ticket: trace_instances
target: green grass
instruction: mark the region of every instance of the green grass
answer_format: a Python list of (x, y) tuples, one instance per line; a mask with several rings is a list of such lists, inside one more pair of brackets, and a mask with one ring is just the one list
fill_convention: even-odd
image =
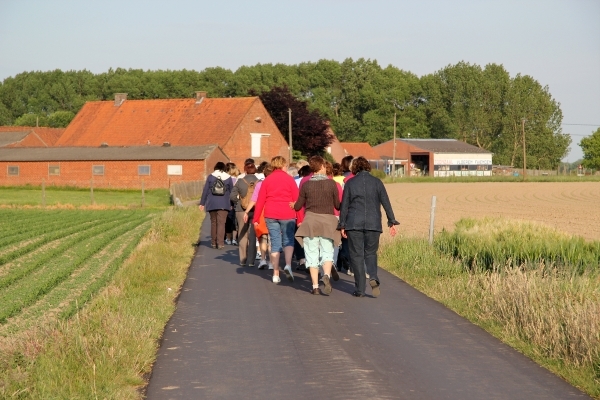
[(494, 270), (466, 267), (457, 255), (444, 253), (424, 239), (404, 238), (382, 246), (379, 260), (382, 266), (414, 287), (478, 325), (543, 366), (596, 398), (600, 398), (600, 275), (597, 268), (575, 275), (568, 269), (559, 269), (548, 267), (543, 263), (538, 264), (539, 269), (530, 269), (498, 264)]
[[(92, 198), (90, 189), (47, 186), (45, 190), (45, 205), (50, 207), (62, 205), (70, 205), (75, 207), (92, 206)], [(93, 193), (94, 205), (98, 207), (140, 207), (142, 203), (142, 190), (94, 189)], [(20, 187), (0, 187), (0, 205), (9, 206), (43, 206), (43, 194), (41, 186), (22, 186)], [(168, 189), (144, 190), (144, 206), (150, 208), (159, 208), (169, 206), (170, 200)]]
[[(43, 268), (53, 271), (46, 281), (53, 281), (55, 288), (42, 296), (43, 301), (34, 303), (18, 316), (9, 319), (5, 327), (0, 324), (0, 333), (4, 332), (8, 336), (0, 336), (0, 398), (51, 399), (92, 398), (137, 399), (154, 362), (159, 340), (165, 325), (175, 308), (175, 299), (184, 280), (193, 254), (203, 216), (195, 207), (181, 209), (168, 208), (153, 219), (149, 230), (131, 218), (125, 218), (132, 227), (123, 224), (107, 229), (92, 242), (78, 242), (37, 272), (44, 277)], [(31, 283), (26, 280), (19, 281), (26, 293), (28, 286), (44, 286), (44, 280), (33, 279)], [(77, 213), (99, 213), (120, 211), (68, 210)], [(22, 210), (34, 213), (40, 210)]]

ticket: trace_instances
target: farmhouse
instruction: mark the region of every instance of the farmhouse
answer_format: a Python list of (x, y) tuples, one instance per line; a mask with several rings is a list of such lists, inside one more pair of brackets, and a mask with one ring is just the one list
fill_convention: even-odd
[(210, 173), (215, 163), (228, 158), (217, 145), (176, 147), (164, 146), (102, 147), (67, 147), (18, 149), (0, 148), (0, 185), (23, 185), (27, 184), (38, 185), (44, 180), (48, 185), (65, 186), (88, 187), (93, 183), (93, 187), (140, 188), (143, 181), (145, 189), (169, 188), (172, 183), (204, 179), (206, 172)]
[[(114, 101), (87, 102), (67, 128), (52, 141), (48, 139), (38, 141), (37, 148), (8, 148), (27, 139), (26, 130), (9, 131), (3, 140), (0, 133), (0, 185), (39, 184), (44, 180), (49, 183), (59, 185), (88, 186), (93, 178), (96, 187), (138, 187), (142, 179), (148, 188), (169, 188), (172, 182), (203, 180), (217, 161), (232, 161), (240, 166), (247, 157), (253, 157), (257, 163), (279, 155), (286, 156), (289, 152), (287, 143), (258, 97), (234, 98), (206, 98), (206, 92), (196, 92), (196, 97), (191, 99), (128, 100), (125, 93), (116, 94)], [(28, 128), (32, 137), (40, 128)]]
[[(438, 177), (455, 176), (492, 176), (492, 153), (481, 148), (453, 139), (396, 139), (395, 146), (395, 168), (391, 168), (396, 174), (401, 176), (405, 174), (409, 176), (426, 175)], [(392, 166), (394, 153), (394, 141), (390, 140), (374, 147), (375, 151)]]

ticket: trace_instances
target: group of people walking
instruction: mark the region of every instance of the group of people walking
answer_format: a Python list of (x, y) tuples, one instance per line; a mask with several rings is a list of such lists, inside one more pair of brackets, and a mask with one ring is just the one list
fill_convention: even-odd
[[(253, 159), (246, 159), (242, 173), (234, 176), (227, 172), (225, 163), (218, 162), (205, 184), (199, 207), (209, 213), (211, 222), (211, 247), (221, 249), (225, 244), (227, 217), (232, 214), (236, 226), (240, 265), (253, 267), (256, 258), (260, 258), (258, 269), (273, 269), (272, 281), (277, 284), (281, 282), (279, 265), (282, 253), (284, 260), (283, 272), (288, 281), (293, 282), (292, 260), (294, 253), (299, 264), (296, 270), (308, 270), (312, 283), (311, 294), (318, 295), (322, 293), (329, 295), (332, 291), (332, 281), (339, 280), (336, 265), (345, 265), (354, 276), (356, 286), (352, 296), (365, 297), (367, 278), (374, 297), (380, 295), (380, 283), (377, 273), (377, 253), (382, 227), (381, 206), (386, 214), (388, 227), (392, 236), (396, 234), (395, 225), (400, 224), (396, 220), (385, 188), (382, 181), (370, 174), (371, 164), (363, 157), (345, 157), (341, 164), (333, 165), (319, 156), (310, 157), (308, 165), (288, 167), (285, 157), (277, 156), (268, 163), (263, 163), (257, 168)], [(319, 281), (324, 285), (321, 291)], [(270, 258), (266, 262), (267, 251)]]

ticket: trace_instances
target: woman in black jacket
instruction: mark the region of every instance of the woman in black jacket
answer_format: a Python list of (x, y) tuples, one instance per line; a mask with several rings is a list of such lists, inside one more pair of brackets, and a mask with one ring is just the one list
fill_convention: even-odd
[(340, 211), (339, 227), (342, 236), (348, 239), (350, 261), (354, 274), (356, 290), (353, 295), (357, 297), (364, 297), (366, 284), (366, 272), (370, 278), (370, 284), (374, 298), (380, 295), (380, 283), (377, 273), (377, 252), (379, 245), (379, 239), (382, 232), (382, 224), (381, 205), (385, 209), (391, 236), (395, 236), (396, 232), (395, 225), (400, 224), (395, 219), (386, 189), (380, 179), (373, 177), (370, 173), (371, 167), (369, 162), (363, 157), (358, 157), (353, 161), (351, 171), (355, 176), (345, 184)]

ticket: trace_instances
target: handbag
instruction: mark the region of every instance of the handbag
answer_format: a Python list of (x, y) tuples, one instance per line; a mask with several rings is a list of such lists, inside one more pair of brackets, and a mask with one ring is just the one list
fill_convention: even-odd
[(256, 233), (256, 237), (259, 238), (263, 235), (268, 234), (268, 230), (266, 225), (266, 221), (264, 215), (264, 208), (259, 219), (258, 225), (254, 225), (255, 233)]

